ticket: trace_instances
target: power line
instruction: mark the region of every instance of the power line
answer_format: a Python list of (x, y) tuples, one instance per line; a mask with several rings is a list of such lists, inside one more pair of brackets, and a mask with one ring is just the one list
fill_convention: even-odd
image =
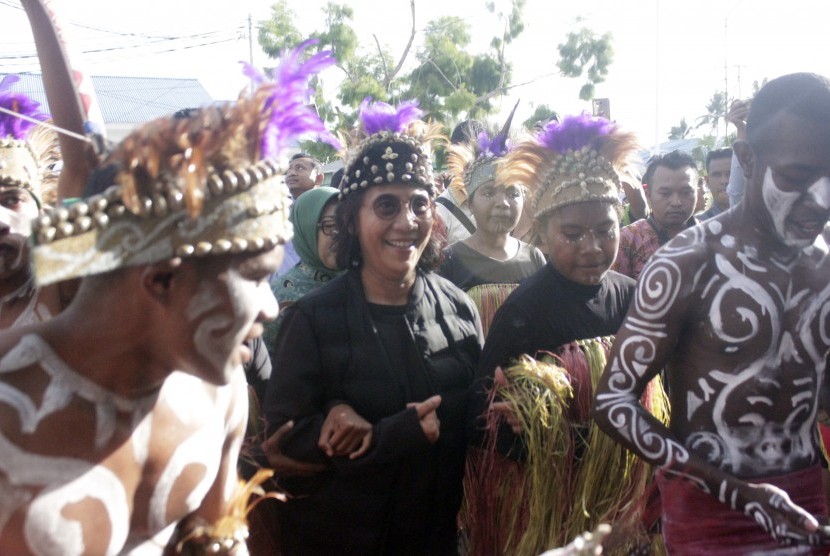
[[(173, 40), (183, 38), (183, 36), (169, 35), (159, 35), (131, 32), (126, 32), (94, 26), (74, 20), (66, 18), (62, 18), (62, 22), (80, 28), (108, 34), (126, 37), (134, 37), (163, 40)], [(21, 11), (25, 11), (19, 3), (8, 0), (0, 0), (0, 5)], [(224, 29), (190, 35), (189, 36), (194, 37), (222, 32)], [(237, 25), (241, 25), (241, 20), (237, 20)]]
[[(123, 44), (108, 47), (94, 48), (90, 48), (80, 51), (84, 55), (95, 54), (118, 51), (137, 49), (162, 44), (168, 43), (172, 40), (191, 40), (194, 38), (208, 38), (195, 36), (184, 36), (173, 39), (166, 39), (147, 41), (141, 43)], [(242, 30), (242, 26), (238, 28), (226, 30), (224, 33), (233, 33), (233, 36), (218, 37), (212, 41), (204, 41), (197, 44), (187, 44), (153, 52), (156, 54), (184, 50), (228, 42), (239, 39), (240, 37), (237, 32)], [(29, 52), (24, 54), (14, 54), (0, 55), (0, 60), (6, 61), (23, 60), (29, 60), (37, 58), (37, 52)], [(139, 53), (144, 55), (147, 53)]]

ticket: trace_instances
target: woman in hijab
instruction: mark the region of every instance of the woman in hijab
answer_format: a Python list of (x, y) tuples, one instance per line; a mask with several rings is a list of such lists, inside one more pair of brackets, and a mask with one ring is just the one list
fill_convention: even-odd
[[(293, 245), (300, 258), (300, 262), (283, 275), (275, 278), (271, 285), (274, 294), (280, 306), (280, 312), (307, 294), (339, 274), (335, 254), (331, 246), (338, 231), (334, 218), (339, 190), (332, 187), (320, 187), (302, 193), (296, 200), (291, 210), (290, 219), (294, 229)], [(273, 344), (282, 319), (279, 318), (267, 324), (263, 337), (269, 353), (273, 353)]]

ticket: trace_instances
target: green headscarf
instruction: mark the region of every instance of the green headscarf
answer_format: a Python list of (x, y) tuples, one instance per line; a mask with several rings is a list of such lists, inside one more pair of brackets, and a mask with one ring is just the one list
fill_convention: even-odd
[(317, 245), (317, 226), (326, 204), (340, 193), (337, 189), (330, 187), (320, 187), (303, 192), (295, 201), (291, 209), (290, 220), (294, 229), (293, 245), (302, 262), (314, 270), (332, 272), (325, 267), (320, 258)]

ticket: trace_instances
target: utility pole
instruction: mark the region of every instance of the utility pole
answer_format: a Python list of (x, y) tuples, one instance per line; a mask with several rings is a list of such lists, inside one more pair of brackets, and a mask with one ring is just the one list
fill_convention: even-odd
[(659, 126), (660, 122), (660, 34), (660, 13), (659, 4), (660, 0), (655, 0), (655, 85), (655, 129), (654, 144), (656, 149), (660, 142), (660, 130)]
[[(249, 11), (248, 18), (248, 31), (249, 53), (249, 63), (253, 68), (253, 49), (252, 26), (252, 17)], [(255, 87), (254, 81), (252, 76), (250, 82), (250, 91), (253, 95)]]
[[(728, 58), (727, 54), (728, 42), (728, 16), (724, 20), (724, 107), (725, 111), (724, 116), (724, 142), (726, 141), (726, 137), (728, 133), (728, 125), (725, 116), (728, 111), (729, 97), (728, 90), (729, 92), (728, 79)], [(717, 128), (719, 131), (719, 124)]]

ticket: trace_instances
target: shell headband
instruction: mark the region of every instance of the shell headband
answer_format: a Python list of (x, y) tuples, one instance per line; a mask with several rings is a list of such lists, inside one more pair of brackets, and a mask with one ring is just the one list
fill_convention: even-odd
[(632, 164), (636, 148), (635, 136), (630, 133), (622, 132), (610, 121), (583, 114), (564, 118), (561, 122), (549, 122), (537, 135), (519, 143), (506, 158), (504, 166), (499, 171), (500, 181), (525, 183), (533, 192), (533, 202), (534, 216), (539, 219), (562, 207), (583, 202), (598, 201), (618, 204), (620, 185), (618, 174)]
[(150, 123), (125, 138), (98, 170), (116, 169), (115, 183), (99, 194), (44, 214), (35, 221), (32, 234), (35, 274), (39, 285), (112, 271), (119, 268), (152, 263), (176, 257), (193, 257), (268, 249), (291, 238), (291, 227), (288, 221), (289, 193), (279, 172), (278, 156), (283, 149), (298, 137), (314, 134), (334, 142), (315, 113), (307, 107), (308, 76), (334, 62), (329, 52), (321, 52), (302, 62), (300, 58), (308, 42), (286, 55), (275, 70), (276, 82), (261, 82), (251, 97), (241, 96), (236, 103), (196, 110), (182, 118), (163, 118)]
[(449, 186), (457, 200), (463, 202), (474, 194), (477, 189), (487, 183), (496, 181), (496, 164), (508, 153), (508, 143), (506, 135), (498, 134), (492, 140), (486, 132), (481, 132), (473, 145), (454, 144), (448, 147), (447, 162), (447, 169), (452, 176), (452, 180)]
[(340, 185), (340, 199), (352, 192), (374, 185), (398, 183), (411, 184), (426, 189), (432, 197), (435, 193), (431, 157), (431, 141), (435, 136), (424, 122), (419, 120), (421, 113), (415, 101), (402, 103), (398, 108), (382, 102), (371, 104), (365, 99), (360, 108), (360, 119), (363, 136), (347, 154), (343, 179)]

